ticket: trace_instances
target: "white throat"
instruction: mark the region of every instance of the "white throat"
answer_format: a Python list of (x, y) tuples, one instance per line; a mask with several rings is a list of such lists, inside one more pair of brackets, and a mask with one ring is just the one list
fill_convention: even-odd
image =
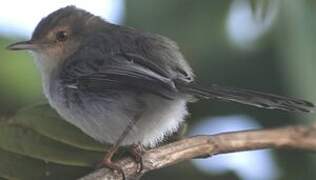
[(51, 79), (52, 74), (55, 68), (57, 68), (58, 63), (56, 62), (57, 60), (36, 52), (32, 52), (31, 50), (31, 53), (34, 59), (34, 61), (38, 68), (41, 76), (43, 89), (45, 96), (49, 98), (49, 87)]

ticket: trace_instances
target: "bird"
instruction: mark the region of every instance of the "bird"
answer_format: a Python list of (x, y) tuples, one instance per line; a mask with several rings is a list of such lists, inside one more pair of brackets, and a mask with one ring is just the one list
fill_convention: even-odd
[(216, 84), (205, 86), (196, 80), (192, 69), (185, 58), (176, 42), (162, 35), (143, 31), (130, 27), (111, 23), (98, 16), (74, 6), (66, 6), (55, 11), (42, 19), (36, 27), (30, 40), (18, 42), (7, 46), (8, 50), (28, 50), (33, 56), (41, 76), (43, 87), (43, 91), (51, 107), (55, 109), (62, 118), (80, 129), (85, 133), (101, 143), (113, 144), (112, 149), (105, 156), (103, 161), (104, 165), (122, 173), (121, 169), (112, 162), (112, 158), (119, 147), (138, 145), (151, 148), (156, 146), (167, 137), (178, 130), (179, 126), (183, 123), (188, 114), (187, 104), (202, 99), (206, 99), (240, 103), (266, 109), (274, 109), (297, 112), (312, 112), (315, 107), (313, 103), (304, 100), (251, 90), (221, 86)]

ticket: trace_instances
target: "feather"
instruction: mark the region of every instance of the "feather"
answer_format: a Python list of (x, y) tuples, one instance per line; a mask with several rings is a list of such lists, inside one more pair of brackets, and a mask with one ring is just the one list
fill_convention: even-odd
[(227, 87), (220, 86), (215, 84), (207, 88), (201, 86), (196, 83), (184, 84), (186, 83), (177, 83), (177, 87), (184, 92), (189, 93), (199, 98), (204, 98), (208, 99), (208, 98), (221, 100), (225, 101), (236, 102), (253, 106), (261, 108), (270, 109), (275, 109), (287, 111), (300, 112), (313, 112), (315, 108), (314, 104), (308, 101), (290, 97), (286, 97), (269, 93), (265, 93), (257, 91), (244, 89), (235, 88)]

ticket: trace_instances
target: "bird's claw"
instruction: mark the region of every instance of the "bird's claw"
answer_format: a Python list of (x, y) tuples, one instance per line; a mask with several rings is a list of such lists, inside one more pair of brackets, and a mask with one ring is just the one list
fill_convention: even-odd
[(124, 172), (123, 169), (112, 161), (112, 158), (115, 152), (109, 151), (101, 162), (98, 163), (96, 167), (98, 168), (102, 168), (103, 167), (108, 168), (113, 171), (115, 172), (115, 171), (122, 175), (122, 180), (126, 180), (126, 177)]
[(145, 151), (144, 147), (139, 143), (137, 144), (133, 144), (130, 149), (130, 151), (129, 151), (133, 158), (137, 164), (137, 173), (140, 173), (143, 169), (143, 159), (142, 157)]

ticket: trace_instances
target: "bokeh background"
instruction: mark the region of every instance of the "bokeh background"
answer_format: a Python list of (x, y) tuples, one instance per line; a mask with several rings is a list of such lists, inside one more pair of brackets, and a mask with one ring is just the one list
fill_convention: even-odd
[[(139, 0), (135, 1), (125, 0), (55, 1), (22, 1), (12, 0), (1, 4), (0, 11), (0, 114), (4, 117), (9, 116), (20, 109), (45, 100), (42, 94), (40, 78), (30, 54), (23, 52), (14, 53), (5, 50), (5, 46), (17, 40), (23, 40), (29, 38), (38, 21), (43, 17), (53, 11), (66, 5), (73, 4), (105, 18), (111, 22), (131, 26), (146, 31), (162, 34), (178, 42), (184, 55), (192, 66), (198, 79), (206, 84), (214, 83), (229, 86), (247, 88), (291, 96), (300, 97), (316, 102), (316, 84), (315, 80), (316, 60), (316, 2), (311, 0), (292, 1), (280, 0), (258, 0), (254, 1), (246, 0), (200, 1), (186, 0)], [(203, 160), (193, 160), (147, 174), (144, 179), (156, 180), (165, 178), (192, 179), (200, 180), (209, 179), (219, 180), (223, 179), (266, 180), (316, 179), (316, 158), (315, 154), (292, 150), (261, 150), (259, 151), (236, 153), (218, 156)], [(315, 115), (310, 115), (264, 110), (237, 104), (230, 104), (212, 101), (203, 101), (190, 105), (191, 115), (188, 119), (189, 129), (189, 135), (214, 133), (239, 130), (261, 128), (268, 128), (300, 123), (310, 123), (315, 120)]]

